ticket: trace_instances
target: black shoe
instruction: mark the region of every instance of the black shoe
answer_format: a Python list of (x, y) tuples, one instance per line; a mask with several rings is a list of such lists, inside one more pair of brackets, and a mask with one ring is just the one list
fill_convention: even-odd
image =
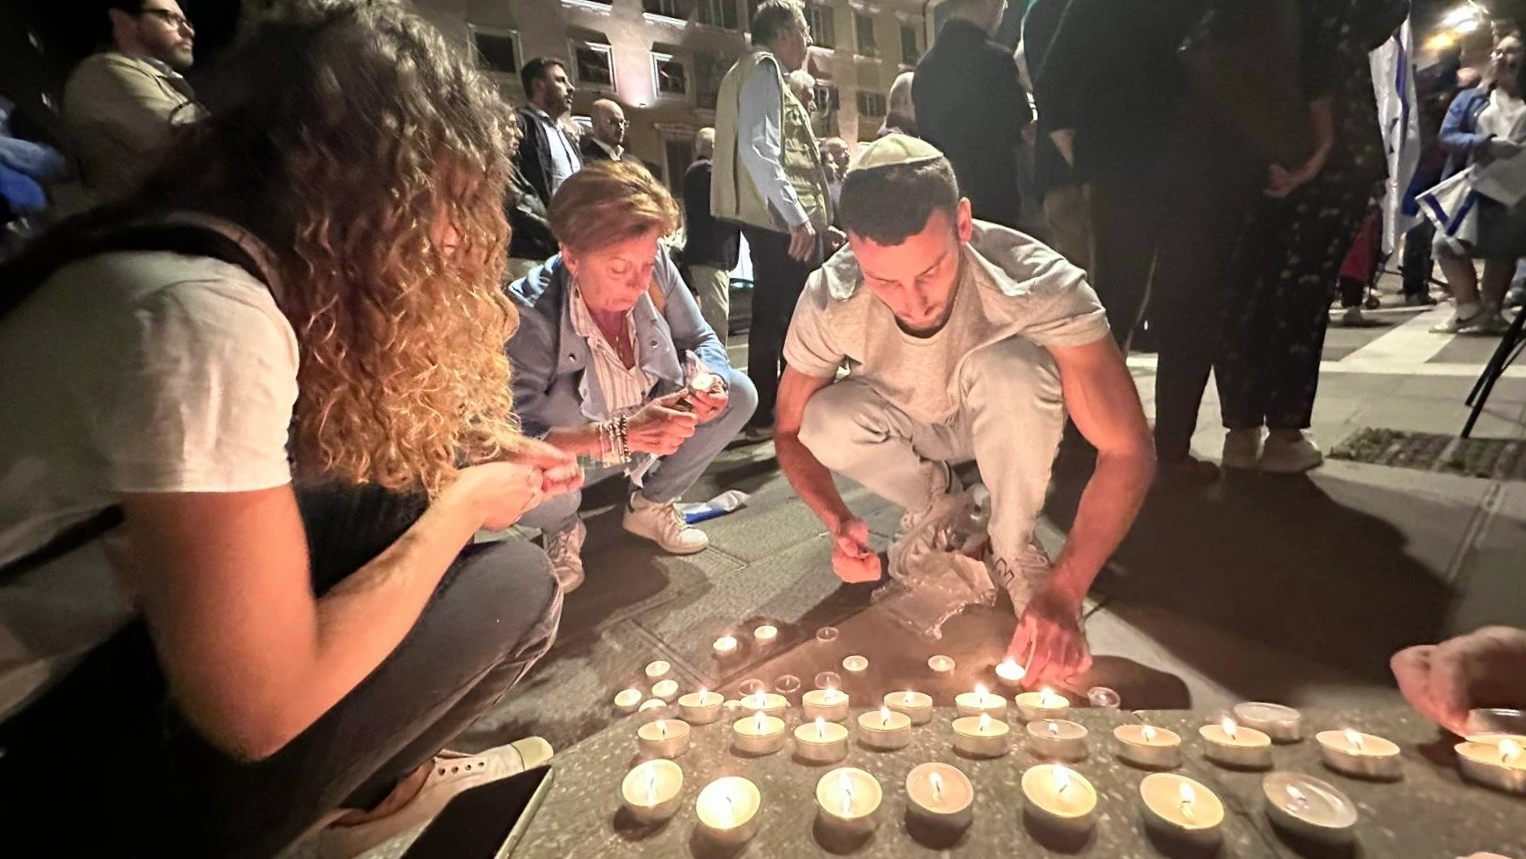
[(773, 439), (775, 432), (774, 427), (769, 425), (750, 425), (744, 427), (739, 436), (742, 443), (748, 445), (759, 444)]
[(1438, 305), (1438, 300), (1427, 293), (1424, 294), (1410, 295), (1405, 295), (1404, 301), (1405, 306), (1416, 307), (1426, 307)]
[(1189, 455), (1180, 459), (1158, 460), (1153, 488), (1163, 490), (1192, 490), (1204, 488), (1217, 482), (1222, 474), (1218, 465), (1212, 462), (1197, 459)]
[(1526, 307), (1526, 284), (1518, 284), (1510, 288), (1505, 297), (1503, 303), (1504, 307), (1509, 308), (1517, 308)]

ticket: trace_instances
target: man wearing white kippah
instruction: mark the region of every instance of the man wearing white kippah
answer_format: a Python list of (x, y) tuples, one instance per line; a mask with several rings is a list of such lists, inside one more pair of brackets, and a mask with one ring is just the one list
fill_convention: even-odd
[[(1153, 476), (1154, 446), (1133, 382), (1109, 333), (1105, 313), (1081, 271), (1040, 243), (1018, 232), (973, 219), (947, 159), (933, 145), (892, 133), (864, 147), (844, 180), (839, 213), (849, 244), (812, 276), (795, 310), (784, 350), (786, 366), (778, 395), (776, 453), (788, 479), (834, 535), (833, 571), (847, 582), (878, 580), (880, 561), (868, 544), (868, 528), (846, 507), (831, 477), (839, 472), (905, 509), (900, 534), (916, 534), (929, 517), (947, 517), (957, 485), (949, 467), (974, 460), (991, 494), (989, 565), (1012, 598), (1021, 619), (1008, 653), (1028, 664), (1027, 680), (1035, 685), (1061, 681), (1090, 667), (1078, 613), (1091, 582), (1131, 525)], [(1052, 565), (1032, 539), (1067, 412), (1100, 453), (1064, 549)]]

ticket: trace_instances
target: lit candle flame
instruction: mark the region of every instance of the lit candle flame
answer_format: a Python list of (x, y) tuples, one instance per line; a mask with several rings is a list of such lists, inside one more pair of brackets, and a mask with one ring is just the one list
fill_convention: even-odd
[(1057, 766), (1054, 770), (1054, 778), (1055, 790), (1057, 795), (1063, 795), (1071, 784), (1071, 775), (1069, 770), (1064, 767)]
[(823, 717), (818, 716), (815, 721), (816, 731), (819, 739), (824, 739), (824, 733), (825, 721)]
[(1192, 808), (1195, 801), (1195, 793), (1190, 784), (1183, 782), (1179, 785), (1180, 808), (1182, 813), (1185, 818), (1192, 818), (1193, 814)]
[(888, 724), (891, 718), (891, 711), (886, 707), (882, 706), (880, 713), (882, 727), (888, 726)]
[(764, 713), (760, 711), (755, 714), (755, 729), (760, 735), (764, 730), (766, 725)]
[(1142, 728), (1141, 733), (1143, 740), (1147, 743), (1151, 743), (1156, 739), (1157, 733), (1156, 729), (1152, 726), (1147, 725)]
[(988, 691), (983, 684), (978, 684), (975, 688), (977, 706), (984, 707), (986, 702), (986, 698)]
[(1520, 745), (1511, 739), (1506, 739), (1501, 741), (1498, 745), (1501, 763), (1509, 763), (1520, 757), (1522, 753), (1522, 749)]
[(991, 719), (989, 713), (985, 712), (982, 712), (979, 717), (978, 726), (978, 731), (983, 734), (991, 730)]
[(1231, 740), (1236, 739), (1237, 731), (1238, 726), (1234, 720), (1227, 715), (1221, 721), (1221, 726), (1227, 737)]
[(752, 704), (755, 709), (761, 709), (765, 707), (767, 702), (765, 694), (762, 690), (757, 690), (752, 697)]
[(1047, 733), (1052, 736), (1058, 736), (1059, 731), (1057, 723), (1050, 719), (1047, 723)]
[(1045, 687), (1041, 690), (1039, 702), (1041, 707), (1052, 708), (1059, 706), (1060, 702), (1057, 695), (1049, 687)]
[(909, 705), (914, 702), (914, 694), (910, 689), (904, 693), (903, 702), (904, 704)]
[(1363, 751), (1363, 740), (1361, 734), (1351, 729), (1345, 729), (1343, 732), (1344, 738), (1354, 751), (1359, 752)]
[(647, 769), (646, 794), (646, 805), (654, 807), (657, 803), (656, 792), (657, 774), (654, 768)]
[(823, 691), (823, 703), (832, 703), (835, 701), (838, 691), (835, 687), (828, 685)]
[(847, 817), (851, 816), (851, 807), (853, 795), (852, 786), (852, 782), (847, 773), (844, 772), (839, 774), (839, 786), (842, 796), (842, 816)]
[(929, 778), (931, 788), (933, 793), (933, 797), (935, 801), (941, 802), (943, 782), (941, 776), (936, 772), (932, 772)]

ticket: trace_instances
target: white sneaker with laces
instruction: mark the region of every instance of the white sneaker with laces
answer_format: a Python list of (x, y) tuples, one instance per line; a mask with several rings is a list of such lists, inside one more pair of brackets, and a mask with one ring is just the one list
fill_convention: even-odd
[(683, 555), (696, 553), (708, 547), (709, 539), (704, 532), (687, 524), (683, 516), (676, 508), (676, 499), (661, 503), (648, 500), (637, 493), (631, 496), (623, 518), (623, 527), (630, 533), (651, 540), (668, 553)]
[(1263, 437), (1263, 427), (1247, 428), (1227, 431), (1223, 447), (1222, 460), (1222, 467), (1234, 469), (1255, 470), (1262, 453)]
[(585, 576), (581, 553), (587, 534), (586, 525), (578, 518), (573, 526), (557, 533), (543, 535), (543, 544), (563, 593), (570, 593), (583, 583)]
[(1258, 465), (1262, 471), (1288, 474), (1303, 473), (1319, 466), (1323, 461), (1323, 455), (1318, 446), (1308, 433), (1300, 432), (1295, 440), (1273, 433), (1266, 438)]
[(323, 859), (350, 859), (432, 820), (453, 797), (470, 788), (509, 777), (544, 764), (552, 758), (554, 751), (548, 742), (538, 737), (530, 737), (474, 755), (443, 750), (434, 757), (430, 771), (418, 793), (408, 802), (392, 814), (356, 825), (331, 825), (320, 832), (318, 839), (318, 855)]

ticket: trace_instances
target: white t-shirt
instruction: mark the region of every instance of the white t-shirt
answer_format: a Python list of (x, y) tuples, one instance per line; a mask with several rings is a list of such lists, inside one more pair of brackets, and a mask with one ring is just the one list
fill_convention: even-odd
[[(298, 349), (295, 335), (267, 287), (239, 267), (214, 259), (161, 252), (105, 254), (60, 268), (29, 300), (0, 321), (0, 513), (0, 566), (31, 554), (64, 530), (115, 504), (126, 492), (228, 492), (267, 489), (291, 482), (285, 445), (297, 392)], [(108, 549), (132, 536), (123, 528), (16, 579), (0, 580), (0, 720), (14, 712), (132, 618), (131, 603), (108, 561)]]
[(863, 276), (850, 247), (845, 247), (811, 277), (795, 309), (783, 351), (787, 365), (811, 377), (828, 378), (845, 364), (854, 377), (866, 381), (911, 418), (931, 425), (950, 421), (959, 407), (958, 374), (964, 358), (981, 347), (1018, 335), (1045, 347), (1081, 346), (1110, 335), (1105, 313), (1083, 272), (1037, 240), (1004, 227), (977, 221), (972, 241), (963, 249), (963, 264), (950, 318), (938, 332), (926, 338), (904, 333), (888, 307), (863, 286)]

